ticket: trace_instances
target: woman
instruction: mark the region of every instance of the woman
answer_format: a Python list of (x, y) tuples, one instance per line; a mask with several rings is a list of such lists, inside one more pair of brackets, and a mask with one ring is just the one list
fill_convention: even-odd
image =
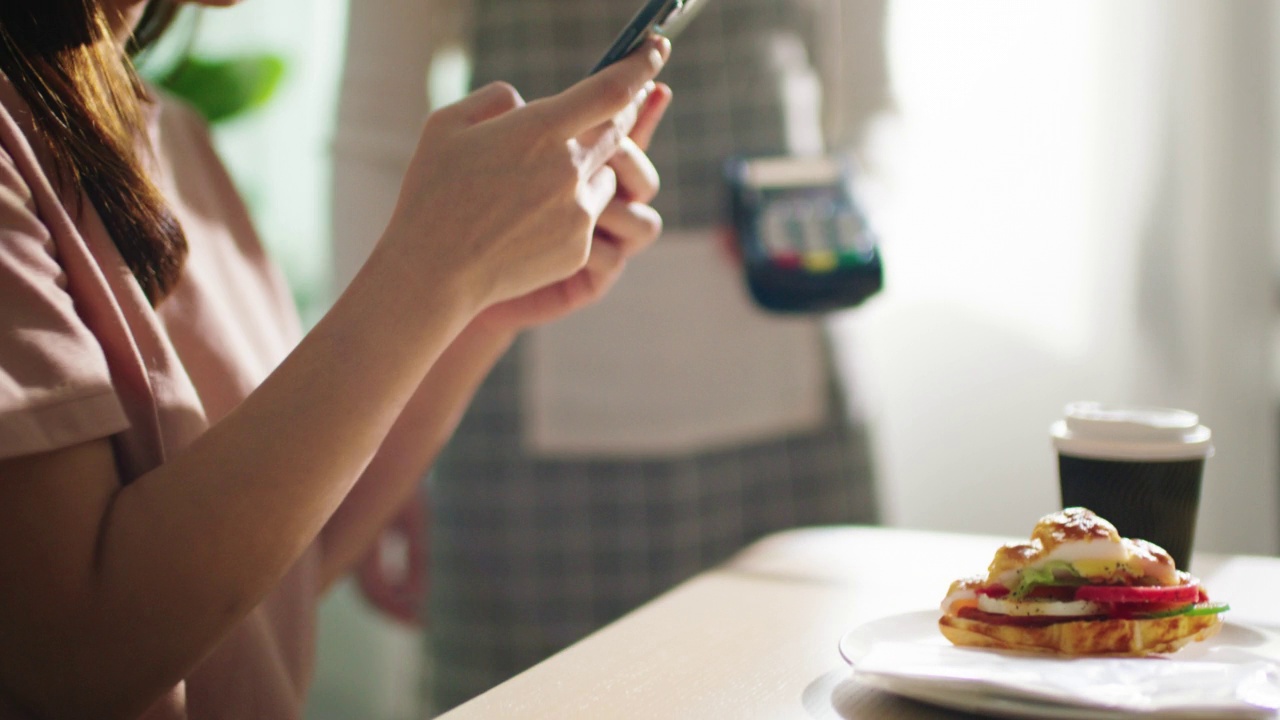
[(124, 50), (129, 37), (145, 43), (174, 9), (142, 0), (5, 0), (0, 9), (0, 433), (0, 717), (299, 718), (310, 671), (316, 597), (346, 571), (410, 493), (488, 368), (521, 329), (562, 315), (601, 296), (628, 258), (655, 236), (661, 221), (649, 205), (658, 177), (640, 149), (665, 108), (670, 92), (652, 82), (669, 50), (655, 40), (621, 64), (548, 100), (525, 105), (510, 86), (491, 84), (427, 120), (392, 216), (367, 263), (315, 329), (302, 338), (278, 273), (265, 258), (203, 129), (188, 110), (155, 97), (136, 80)]

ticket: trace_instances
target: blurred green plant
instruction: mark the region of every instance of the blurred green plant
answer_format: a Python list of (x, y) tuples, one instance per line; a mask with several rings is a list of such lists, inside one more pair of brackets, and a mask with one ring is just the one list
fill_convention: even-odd
[(209, 59), (190, 54), (185, 55), (165, 71), (149, 78), (154, 83), (191, 104), (212, 124), (226, 121), (266, 104), (277, 90), (285, 74), (286, 62), (279, 56), (267, 52), (224, 59)]
[[(287, 74), (287, 64), (282, 56), (269, 52), (245, 53), (223, 58), (208, 57), (193, 49), (198, 13), (190, 13), (179, 21), (179, 31), (136, 59), (141, 76), (155, 86), (193, 106), (213, 128), (215, 137), (232, 130), (227, 124), (265, 106), (274, 98)], [(278, 258), (298, 307), (309, 324), (325, 296), (326, 280), (307, 264), (290, 255), (296, 243), (264, 236), (263, 241)], [(261, 218), (271, 209), (267, 207), (267, 194), (253, 173), (229, 167), (240, 193), (255, 218)]]

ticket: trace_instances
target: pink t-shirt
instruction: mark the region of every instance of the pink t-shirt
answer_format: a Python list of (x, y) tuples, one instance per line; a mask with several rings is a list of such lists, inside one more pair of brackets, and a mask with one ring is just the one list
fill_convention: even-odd
[[(33, 133), (27, 108), (5, 76), (0, 75), (0, 330), (0, 459), (58, 449), (98, 438), (111, 438), (125, 483), (172, 458), (243, 399), (282, 359), (300, 337), (300, 324), (281, 275), (264, 254), (243, 205), (215, 153), (201, 120), (192, 111), (171, 101), (161, 101), (150, 118), (156, 179), (185, 231), (191, 250), (180, 280), (169, 297), (153, 310), (113, 244), (89, 199), (59, 192)], [(143, 716), (149, 720), (188, 718), (298, 718), (311, 668), (318, 557), (314, 544), (268, 597), (192, 673)]]

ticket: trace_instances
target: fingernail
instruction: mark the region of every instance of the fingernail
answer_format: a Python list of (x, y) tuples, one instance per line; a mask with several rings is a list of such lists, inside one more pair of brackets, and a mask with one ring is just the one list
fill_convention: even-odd
[(643, 106), (647, 101), (652, 92), (656, 89), (656, 83), (651, 80), (646, 82), (637, 95), (636, 100), (636, 106)]
[(660, 35), (655, 35), (651, 41), (656, 49), (657, 49), (664, 63), (669, 58), (671, 50), (671, 43), (669, 39)]

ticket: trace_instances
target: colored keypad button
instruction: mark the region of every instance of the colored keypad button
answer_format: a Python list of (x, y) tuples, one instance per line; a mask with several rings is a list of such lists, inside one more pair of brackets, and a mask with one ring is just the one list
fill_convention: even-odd
[(806, 269), (812, 272), (829, 272), (835, 269), (838, 265), (838, 258), (835, 252), (828, 251), (806, 253), (803, 257), (803, 264)]

